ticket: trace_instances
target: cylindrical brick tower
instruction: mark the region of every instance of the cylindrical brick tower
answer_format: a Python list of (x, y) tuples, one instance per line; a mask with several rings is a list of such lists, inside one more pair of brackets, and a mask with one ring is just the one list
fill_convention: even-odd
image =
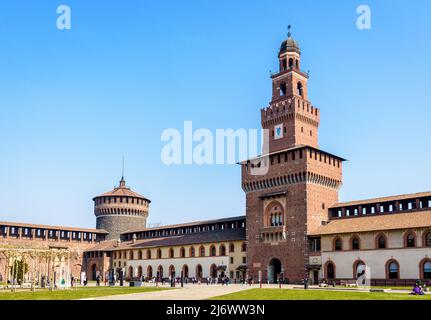
[(127, 187), (124, 179), (122, 176), (119, 186), (108, 192), (93, 198), (95, 204), (96, 228), (105, 230), (109, 233), (106, 238), (107, 240), (112, 239), (119, 239), (121, 233), (131, 229), (141, 228), (145, 228), (148, 215), (150, 200), (133, 191), (128, 187)]

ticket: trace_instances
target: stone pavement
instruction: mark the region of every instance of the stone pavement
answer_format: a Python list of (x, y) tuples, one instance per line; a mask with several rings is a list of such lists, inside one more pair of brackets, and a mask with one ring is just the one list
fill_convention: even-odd
[[(247, 285), (232, 284), (228, 286), (216, 285), (208, 285), (204, 284), (198, 285), (189, 285), (182, 287), (178, 286), (174, 289), (157, 291), (137, 293), (128, 294), (111, 296), (99, 297), (84, 299), (85, 300), (201, 300), (213, 297), (227, 294), (249, 289), (257, 286), (255, 285), (251, 287)], [(163, 287), (167, 288), (169, 287), (165, 286)]]

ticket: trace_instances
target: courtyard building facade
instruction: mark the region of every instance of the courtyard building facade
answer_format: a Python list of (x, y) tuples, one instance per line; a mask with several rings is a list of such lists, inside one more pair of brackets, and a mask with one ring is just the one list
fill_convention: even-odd
[(186, 281), (205, 281), (225, 276), (237, 281), (248, 279), (265, 282), (302, 283), (306, 278), (316, 285), (324, 280), (335, 283), (357, 280), (368, 269), (372, 285), (410, 285), (418, 279), (431, 281), (431, 192), (411, 194), (343, 203), (339, 203), (339, 191), (343, 182), (342, 172), (344, 159), (320, 148), (319, 143), (320, 110), (310, 102), (308, 88), (309, 74), (301, 69), (301, 49), (289, 32), (288, 38), (282, 42), (278, 54), (279, 71), (271, 75), (272, 95), (269, 105), (260, 110), (261, 127), (270, 133), (262, 155), (241, 163), (241, 186), (245, 194), (246, 206), (244, 215), (233, 217), (147, 228), (150, 201), (127, 186), (123, 176), (116, 188), (93, 198), (96, 229), (51, 226), (11, 222), (0, 222), (0, 282), (13, 281), (30, 282), (37, 285), (44, 283), (59, 285), (69, 282), (73, 278), (110, 281), (116, 279), (152, 281), (179, 277)]

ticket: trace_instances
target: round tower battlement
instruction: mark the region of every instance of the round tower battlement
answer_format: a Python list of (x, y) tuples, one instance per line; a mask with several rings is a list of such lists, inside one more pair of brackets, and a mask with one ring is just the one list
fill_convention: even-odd
[(150, 200), (133, 191), (128, 187), (126, 185), (124, 178), (122, 178), (118, 187), (111, 191), (100, 195), (93, 198), (94, 204), (94, 213), (96, 217), (96, 228), (105, 230), (109, 233), (105, 239), (119, 239), (121, 234), (127, 230), (139, 228), (145, 228), (149, 210)]

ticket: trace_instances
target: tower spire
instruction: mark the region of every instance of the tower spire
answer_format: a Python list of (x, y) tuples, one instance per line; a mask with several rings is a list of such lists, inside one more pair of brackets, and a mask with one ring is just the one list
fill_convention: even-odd
[(123, 155), (122, 162), (122, 180), (124, 180), (124, 175), (125, 163), (125, 159)]
[(120, 188), (123, 187), (125, 187), (124, 170), (125, 172), (125, 159), (123, 155), (122, 162), (122, 176), (120, 182)]

